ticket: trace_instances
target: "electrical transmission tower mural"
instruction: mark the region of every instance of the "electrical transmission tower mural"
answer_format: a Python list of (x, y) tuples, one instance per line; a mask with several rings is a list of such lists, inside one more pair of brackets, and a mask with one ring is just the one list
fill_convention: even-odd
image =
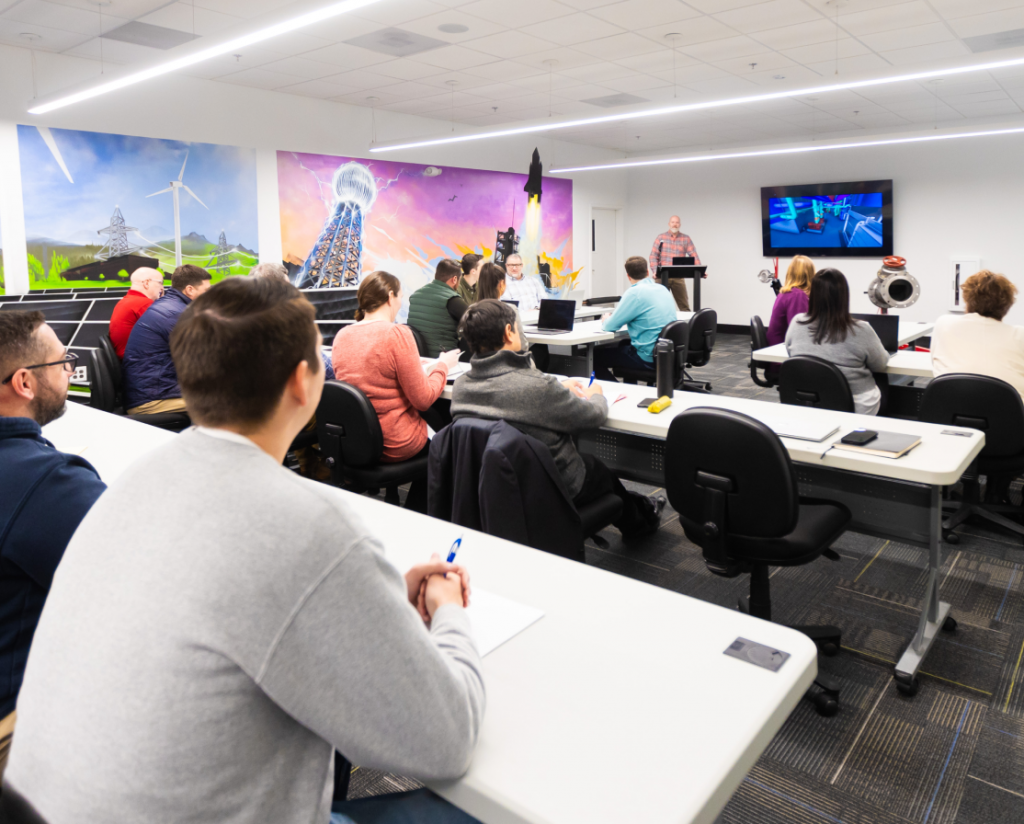
[(104, 261), (136, 252), (140, 247), (129, 242), (127, 238), (127, 233), (137, 231), (136, 227), (127, 226), (119, 207), (116, 205), (109, 226), (97, 231), (97, 234), (108, 236), (106, 243), (95, 255), (96, 260)]
[(219, 233), (218, 246), (215, 253), (215, 257), (217, 261), (216, 265), (211, 268), (215, 269), (221, 269), (230, 268), (231, 263), (229, 256), (232, 250), (228, 246), (224, 229)]
[(358, 285), (360, 279), (364, 221), (377, 197), (377, 189), (374, 176), (364, 164), (349, 161), (338, 168), (333, 177), (334, 206), (295, 282), (301, 288), (325, 288)]

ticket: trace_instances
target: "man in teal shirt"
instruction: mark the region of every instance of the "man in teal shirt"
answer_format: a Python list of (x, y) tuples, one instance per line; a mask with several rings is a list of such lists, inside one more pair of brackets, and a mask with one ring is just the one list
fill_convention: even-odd
[(676, 304), (670, 292), (661, 285), (648, 277), (648, 263), (643, 257), (633, 256), (626, 261), (625, 268), (630, 285), (612, 314), (604, 316), (602, 326), (605, 331), (616, 331), (625, 326), (631, 339), (616, 346), (599, 347), (594, 351), (595, 376), (602, 380), (614, 380), (614, 376), (610, 370), (615, 367), (638, 369), (653, 369), (655, 344), (663, 328), (677, 319)]

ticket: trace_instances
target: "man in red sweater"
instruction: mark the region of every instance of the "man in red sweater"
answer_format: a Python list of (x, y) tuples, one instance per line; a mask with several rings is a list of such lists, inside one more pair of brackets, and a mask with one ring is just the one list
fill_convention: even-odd
[(109, 336), (119, 358), (123, 358), (128, 339), (135, 324), (152, 302), (162, 296), (164, 290), (162, 273), (152, 268), (138, 268), (131, 275), (131, 290), (118, 302), (113, 311), (109, 326)]

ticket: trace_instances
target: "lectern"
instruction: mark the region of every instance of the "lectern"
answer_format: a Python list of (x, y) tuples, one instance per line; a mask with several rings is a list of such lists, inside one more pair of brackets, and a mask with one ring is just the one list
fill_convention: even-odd
[(669, 288), (669, 279), (693, 279), (692, 302), (692, 308), (694, 312), (701, 310), (700, 291), (701, 281), (706, 272), (707, 265), (674, 265), (672, 266), (659, 266), (656, 273), (659, 280), (664, 287)]

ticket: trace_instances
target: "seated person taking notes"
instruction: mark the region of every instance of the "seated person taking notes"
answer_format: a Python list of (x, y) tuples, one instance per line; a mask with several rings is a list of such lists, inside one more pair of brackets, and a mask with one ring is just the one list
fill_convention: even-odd
[[(378, 271), (365, 276), (358, 289), (359, 308), (356, 313), (357, 323), (345, 327), (333, 338), (332, 357), (336, 378), (359, 388), (367, 395), (379, 417), (384, 441), (383, 462), (400, 462), (425, 454), (429, 448), (428, 420), (436, 431), (451, 421), (446, 409), (436, 410), (433, 419), (422, 417), (439, 399), (446, 386), (449, 369), (458, 362), (460, 351), (456, 349), (443, 353), (425, 374), (411, 330), (394, 322), (402, 306), (401, 282), (388, 272)], [(413, 482), (406, 500), (406, 507), (426, 514), (427, 485), (426, 478)]]
[(64, 414), (69, 383), (77, 360), (68, 354), (41, 312), (0, 311), (0, 516), (0, 775), (2, 777), (16, 716), (15, 706), (33, 636), (54, 577), (70, 538), (105, 488), (95, 469), (82, 457), (57, 451), (41, 433), (41, 427)]
[(818, 271), (811, 284), (808, 313), (797, 316), (787, 331), (785, 343), (789, 356), (810, 355), (829, 361), (837, 366), (846, 378), (853, 396), (855, 411), (860, 414), (877, 415), (881, 402), (881, 392), (871, 373), (885, 371), (889, 356), (875, 332), (868, 323), (853, 318), (850, 313), (848, 284), (844, 275), (836, 269), (829, 268)]
[(421, 333), (426, 343), (426, 357), (436, 358), (443, 352), (459, 348), (457, 332), (459, 322), (468, 305), (466, 301), (456, 290), (461, 273), (461, 265), (455, 260), (443, 259), (437, 266), (433, 280), (412, 293), (409, 302), (408, 324)]
[(623, 512), (614, 524), (626, 538), (653, 533), (658, 529), (664, 498), (654, 499), (628, 491), (599, 459), (577, 452), (572, 438), (574, 434), (601, 426), (607, 418), (608, 406), (599, 383), (586, 388), (574, 380), (562, 381), (535, 368), (528, 353), (523, 353), (514, 308), (499, 300), (483, 300), (470, 307), (460, 325), (460, 332), (472, 351), (470, 372), (457, 379), (453, 386), (452, 416), (504, 421), (547, 446), (569, 495), (578, 507), (610, 492), (623, 500)]
[(677, 319), (676, 304), (670, 292), (648, 276), (647, 260), (635, 255), (626, 261), (625, 268), (630, 285), (622, 297), (614, 312), (603, 315), (602, 328), (606, 331), (615, 332), (625, 326), (630, 336), (630, 341), (623, 341), (618, 345), (596, 347), (594, 353), (595, 375), (602, 380), (616, 380), (610, 370), (616, 366), (637, 369), (654, 369), (654, 346), (664, 327)]
[[(100, 498), (69, 544), (40, 622), (18, 704), (19, 720), (3, 790), (6, 804), (20, 796), (47, 823), (171, 821), (297, 824), (359, 821), (357, 800), (330, 814), (335, 749), (357, 764), (428, 779), (457, 778), (468, 768), (485, 708), (481, 666), (464, 606), (469, 592), (465, 569), (435, 559), (401, 574), (384, 557), (382, 544), (346, 504), (346, 493), (299, 477), (281, 465), (288, 447), (315, 410), (324, 385), (314, 309), (296, 288), (270, 279), (228, 278), (186, 308), (170, 340), (185, 400), (197, 426), (136, 461)], [(474, 821), (431, 795), (434, 812), (419, 814), (417, 821)]]
[(931, 355), (934, 374), (965, 373), (984, 375), (1000, 379), (1015, 387), (1024, 397), (1024, 328), (1003, 322), (1003, 318), (1014, 304), (1017, 293), (1017, 287), (1004, 276), (984, 270), (967, 278), (961, 285), (961, 292), (966, 305), (967, 315), (950, 314), (940, 317), (931, 336)]

